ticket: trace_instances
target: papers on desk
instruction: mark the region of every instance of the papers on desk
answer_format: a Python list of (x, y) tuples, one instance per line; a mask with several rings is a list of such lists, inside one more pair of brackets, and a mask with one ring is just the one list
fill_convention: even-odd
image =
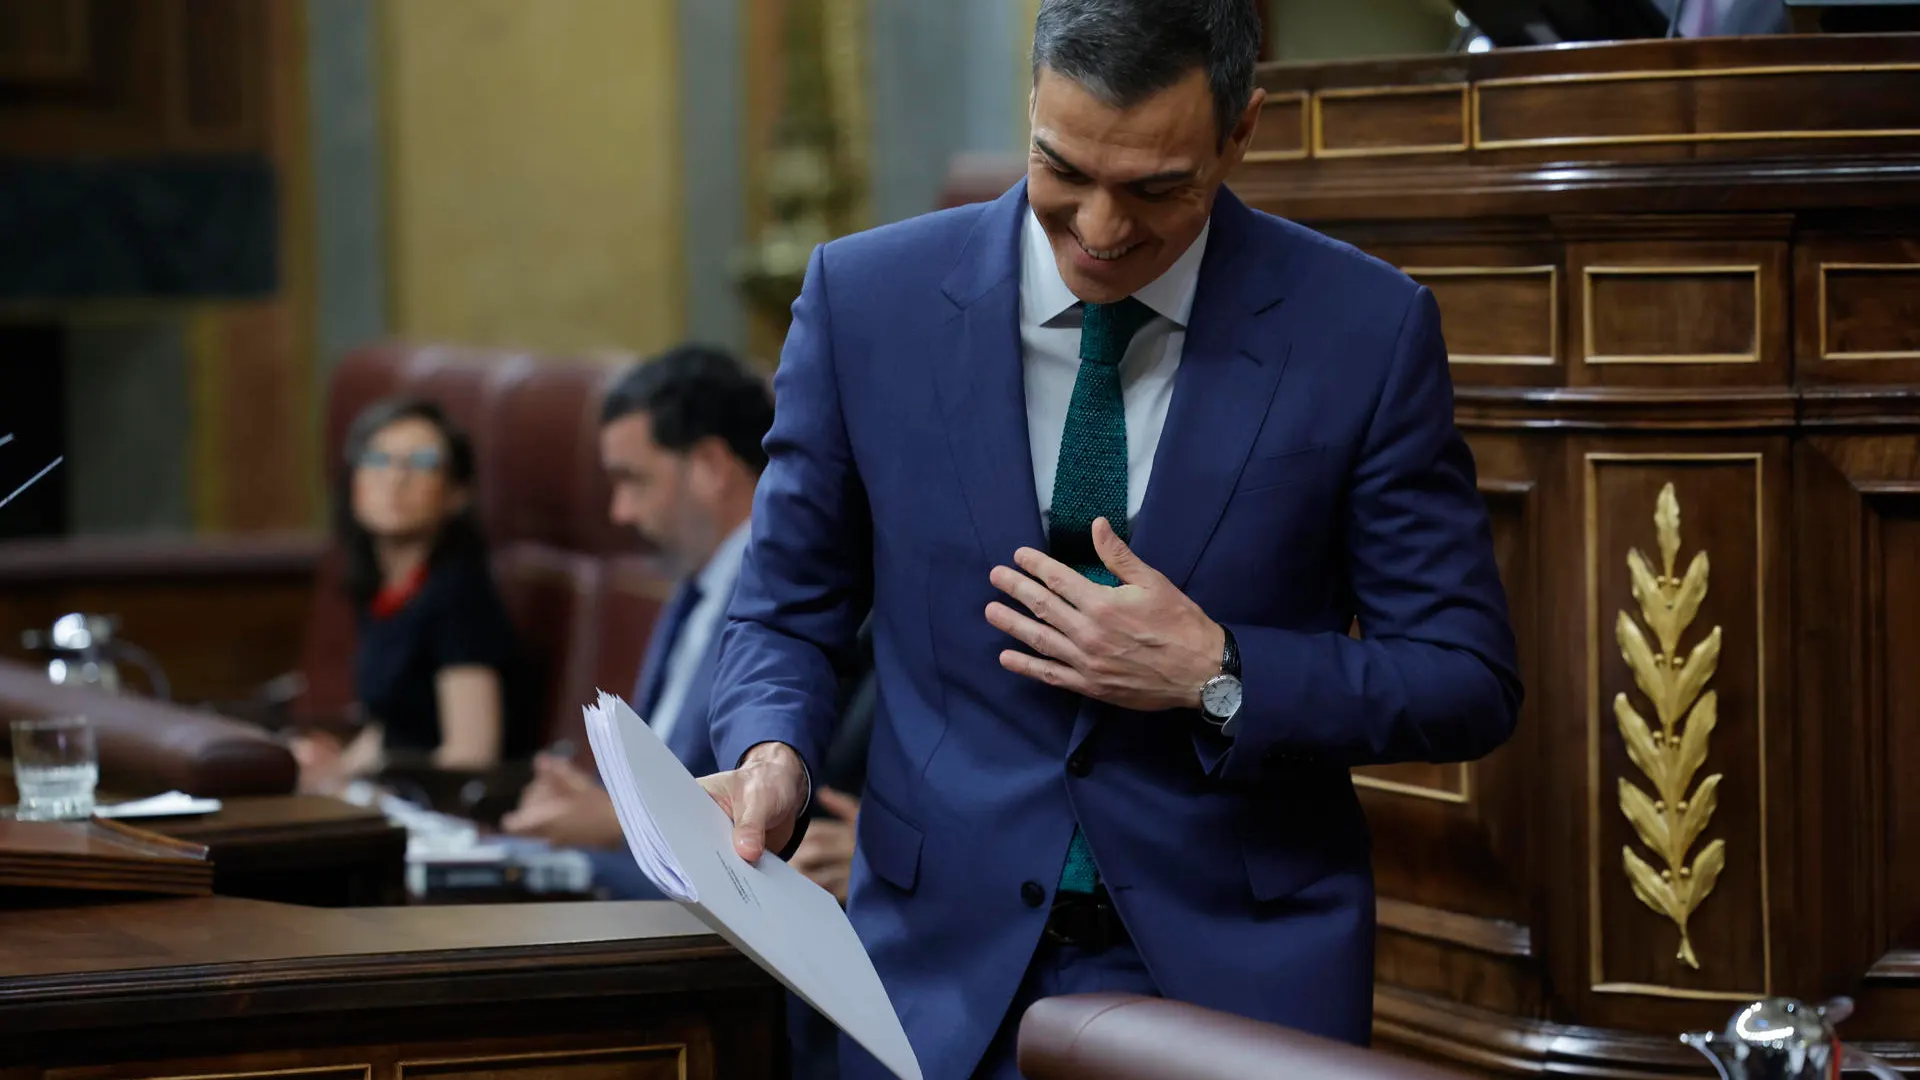
[(201, 815), (219, 811), (223, 805), (220, 800), (211, 798), (196, 798), (176, 789), (162, 794), (136, 800), (95, 806), (94, 815), (101, 818), (128, 819)]
[(594, 757), (635, 860), (654, 883), (835, 1024), (903, 1080), (921, 1080), (921, 1070), (891, 1002), (867, 954), (835, 898), (769, 851), (753, 866), (735, 854), (729, 818), (643, 720), (620, 698), (601, 692), (596, 704), (585, 708), (586, 726)]

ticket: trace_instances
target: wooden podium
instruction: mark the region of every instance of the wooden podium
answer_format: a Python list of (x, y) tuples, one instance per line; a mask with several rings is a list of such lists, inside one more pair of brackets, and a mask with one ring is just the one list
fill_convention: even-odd
[(785, 995), (777, 983), (679, 906), (666, 902), (314, 909), (224, 896), (48, 910), (0, 910), (0, 1076), (8, 1080), (240, 1080), (532, 1080), (537, 1077), (773, 1080), (786, 1077)]
[(1722, 1026), (1741, 1002), (1763, 995), (1854, 994), (1861, 1008), (1840, 1032), (1908, 1067), (1920, 1067), (1920, 786), (1908, 778), (1920, 760), (1920, 35), (1675, 40), (1262, 69), (1270, 102), (1235, 190), (1252, 204), (1335, 235), (1401, 267), (1436, 293), (1451, 354), (1458, 419), (1474, 448), (1521, 649), (1528, 702), (1515, 741), (1481, 763), (1361, 769), (1380, 886), (1376, 1035), (1381, 1043), (1490, 1072), (1622, 1077), (1701, 1072), (1705, 1063), (1673, 1038), (1681, 1030)]

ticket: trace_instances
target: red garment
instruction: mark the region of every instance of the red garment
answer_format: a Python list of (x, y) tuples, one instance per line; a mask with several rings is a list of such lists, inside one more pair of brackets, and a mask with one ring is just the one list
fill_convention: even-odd
[(427, 565), (423, 561), (411, 571), (406, 578), (396, 584), (384, 584), (369, 604), (369, 613), (376, 618), (387, 618), (401, 609), (418, 593), (424, 584), (427, 574)]

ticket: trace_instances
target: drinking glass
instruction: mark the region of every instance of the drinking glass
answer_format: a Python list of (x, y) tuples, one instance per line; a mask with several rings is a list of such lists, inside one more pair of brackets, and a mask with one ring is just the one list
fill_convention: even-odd
[(18, 819), (41, 821), (83, 819), (92, 816), (98, 775), (98, 759), (94, 731), (83, 716), (16, 720), (11, 725), (14, 778), (20, 801), (15, 813)]

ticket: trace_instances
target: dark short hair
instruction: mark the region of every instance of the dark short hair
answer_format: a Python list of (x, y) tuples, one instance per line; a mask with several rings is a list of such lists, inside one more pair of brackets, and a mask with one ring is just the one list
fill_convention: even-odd
[(1225, 143), (1252, 96), (1262, 28), (1255, 0), (1042, 0), (1033, 30), (1032, 72), (1036, 82), (1043, 66), (1072, 80), (1112, 107), (1127, 108), (1180, 81), (1195, 68), (1205, 70), (1214, 105), (1218, 142)]
[[(372, 438), (390, 425), (405, 419), (420, 419), (434, 426), (445, 449), (441, 472), (448, 484), (473, 491), (475, 471), (474, 453), (468, 437), (433, 401), (404, 395), (377, 400), (363, 409), (351, 423), (344, 441), (342, 466), (335, 504), (335, 530), (344, 560), (342, 586), (350, 598), (361, 608), (370, 603), (383, 584), (372, 536), (355, 516), (352, 503), (353, 476)], [(455, 557), (485, 560), (486, 546), (471, 497), (467, 504), (448, 518), (437, 533), (428, 558), (429, 569)]]
[(757, 475), (768, 462), (762, 443), (773, 421), (773, 399), (768, 381), (727, 351), (708, 345), (683, 344), (627, 370), (610, 387), (602, 403), (601, 426), (643, 411), (650, 419), (653, 439), (661, 448), (682, 453), (704, 438), (715, 437), (723, 441), (733, 455)]

